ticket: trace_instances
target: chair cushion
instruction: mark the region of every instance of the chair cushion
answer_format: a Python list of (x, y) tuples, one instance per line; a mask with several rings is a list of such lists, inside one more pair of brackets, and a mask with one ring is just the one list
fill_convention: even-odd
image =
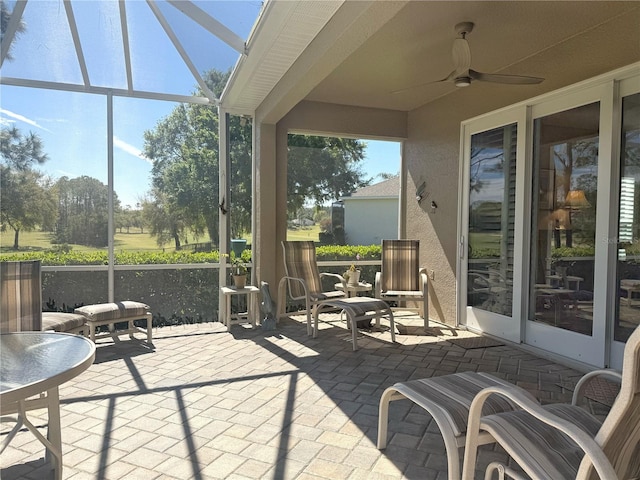
[[(303, 279), (311, 296), (321, 294), (323, 290), (319, 272), (317, 265), (315, 243), (311, 241), (282, 241), (283, 249), (286, 276)], [(305, 293), (301, 283), (294, 281), (289, 281), (289, 286), (292, 297), (297, 298), (304, 297)]]
[[(509, 383), (491, 375), (483, 373), (467, 372), (460, 373), (396, 383), (393, 388), (409, 399), (433, 414), (435, 410), (440, 410), (440, 415), (447, 418), (456, 437), (466, 434), (468, 416), (471, 403), (478, 392), (487, 387), (498, 385), (509, 385)], [(483, 415), (514, 410), (514, 406), (508, 399), (494, 395), (488, 398), (483, 408)]]
[[(522, 466), (529, 475), (535, 478), (566, 479), (571, 479), (575, 478), (584, 453), (570, 438), (558, 430), (551, 428), (525, 411), (519, 410), (486, 416), (481, 419), (481, 428), (486, 429), (503, 445), (508, 445), (507, 450), (510, 455), (516, 458), (523, 458)], [(578, 406), (562, 404), (554, 404), (543, 407), (551, 413), (582, 429), (592, 437), (596, 435), (601, 425), (600, 421)]]
[(87, 321), (94, 321), (117, 320), (121, 318), (126, 318), (136, 316), (144, 317), (150, 311), (150, 307), (143, 303), (131, 301), (121, 301), (121, 302), (97, 304), (80, 307), (75, 309), (74, 312), (83, 315)]
[(418, 278), (419, 268), (419, 240), (382, 240), (382, 258), (381, 271), (382, 283), (381, 288), (383, 292), (392, 290), (399, 291), (415, 291), (419, 290), (419, 282)]
[(85, 322), (85, 318), (82, 314), (59, 312), (42, 312), (42, 331), (52, 330), (58, 332), (65, 332), (82, 326)]

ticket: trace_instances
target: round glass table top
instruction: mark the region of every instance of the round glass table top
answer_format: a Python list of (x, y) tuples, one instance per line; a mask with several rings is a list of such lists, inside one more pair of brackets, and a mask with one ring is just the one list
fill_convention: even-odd
[(0, 402), (9, 403), (35, 395), (66, 382), (88, 368), (93, 362), (95, 355), (95, 344), (82, 336), (63, 333), (51, 332), (16, 332), (0, 334)]

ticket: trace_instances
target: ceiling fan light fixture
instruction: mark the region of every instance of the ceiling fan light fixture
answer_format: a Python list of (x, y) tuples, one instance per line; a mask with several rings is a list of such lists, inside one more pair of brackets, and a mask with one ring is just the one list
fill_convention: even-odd
[(459, 77), (455, 78), (454, 83), (456, 87), (465, 87), (469, 86), (471, 82), (471, 78), (467, 76), (462, 76), (464, 77)]

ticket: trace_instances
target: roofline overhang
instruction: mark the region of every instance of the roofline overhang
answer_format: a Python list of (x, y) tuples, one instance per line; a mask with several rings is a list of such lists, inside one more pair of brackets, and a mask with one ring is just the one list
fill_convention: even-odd
[[(247, 43), (247, 55), (239, 58), (220, 98), (220, 107), (232, 114), (252, 116), (265, 123), (276, 123), (301, 101), (324, 79), (402, 9), (409, 0), (390, 2), (375, 1), (293, 2), (285, 0), (268, 0)], [(325, 7), (314, 12), (315, 24), (311, 27), (295, 16), (297, 6), (307, 8), (313, 4)], [(278, 43), (283, 35), (309, 39), (305, 44), (296, 49), (278, 49)], [(333, 5), (333, 11), (326, 9), (326, 5)]]

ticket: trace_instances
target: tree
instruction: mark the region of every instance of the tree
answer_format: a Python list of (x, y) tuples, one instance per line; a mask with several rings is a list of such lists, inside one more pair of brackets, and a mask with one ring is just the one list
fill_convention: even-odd
[[(214, 243), (218, 239), (219, 191), (218, 173), (220, 168), (218, 128), (219, 122), (217, 109), (208, 105), (180, 104), (152, 130), (145, 132), (144, 156), (153, 161), (152, 178), (152, 200), (145, 203), (147, 220), (158, 222), (150, 228), (156, 238), (173, 238), (177, 249), (187, 238), (188, 233), (196, 237), (206, 232)], [(369, 183), (362, 180), (363, 175), (357, 164), (362, 161), (365, 145), (357, 140), (299, 135), (291, 135), (289, 149), (289, 212), (295, 213), (309, 200), (319, 205), (338, 198)], [(230, 198), (225, 198), (222, 208), (230, 214), (231, 236), (239, 237), (250, 229), (252, 180), (251, 169), (251, 124), (244, 118), (229, 116), (229, 145), (231, 168), (227, 177), (230, 188)], [(205, 75), (205, 82), (214, 93), (219, 96), (230, 74), (212, 70)]]
[[(3, 43), (4, 41), (5, 33), (8, 27), (12, 14), (9, 10), (4, 0), (0, 1), (0, 42)], [(21, 19), (16, 29), (14, 36), (14, 41), (22, 33), (25, 31), (25, 24)], [(13, 45), (13, 42), (8, 49), (5, 60), (12, 61), (11, 49)]]
[(365, 144), (357, 140), (341, 138), (290, 134), (288, 140), (288, 215), (295, 218), (296, 213), (305, 203), (310, 201), (316, 205), (321, 205), (335, 200), (369, 184), (364, 178), (364, 174), (358, 165), (364, 158)]
[(43, 151), (42, 141), (36, 134), (31, 132), (25, 136), (15, 127), (1, 129), (0, 134), (0, 154), (2, 161), (0, 168), (0, 223), (3, 231), (10, 227), (14, 232), (14, 249), (19, 249), (19, 235), (22, 230), (29, 231), (43, 224), (51, 224), (55, 214), (55, 207), (50, 192), (50, 181), (42, 174), (31, 167), (35, 163), (40, 164), (49, 159)]
[(3, 165), (0, 168), (0, 222), (3, 231), (10, 227), (14, 232), (13, 250), (19, 250), (19, 235), (21, 231), (30, 231), (39, 226), (50, 224), (55, 215), (55, 201), (50, 192), (50, 181), (39, 172), (31, 169), (19, 171)]
[[(219, 163), (218, 112), (214, 106), (188, 104), (180, 104), (167, 117), (158, 122), (154, 130), (145, 132), (144, 155), (153, 161), (152, 178), (152, 198), (144, 202), (145, 218), (150, 222), (152, 235), (156, 236), (159, 244), (165, 243), (163, 239), (172, 238), (177, 250), (190, 232), (196, 238), (207, 233), (212, 241), (217, 241), (219, 234), (218, 229)], [(231, 196), (233, 201), (230, 211), (232, 222), (232, 231), (237, 235), (250, 227), (251, 198), (250, 193), (247, 201), (247, 192), (251, 192), (251, 126), (237, 117), (231, 117), (230, 122), (231, 139), (230, 146), (232, 169), (230, 173)], [(205, 81), (216, 95), (221, 93), (229, 74), (213, 70), (205, 74)], [(225, 199), (228, 210), (230, 204), (229, 199)]]
[[(96, 247), (105, 247), (108, 243), (109, 234), (108, 229), (108, 187), (96, 179), (85, 175), (72, 179), (63, 176), (55, 183), (58, 195), (58, 206), (59, 216), (54, 235), (54, 242), (59, 243), (72, 243)], [(114, 192), (114, 210), (120, 210), (119, 201)]]

